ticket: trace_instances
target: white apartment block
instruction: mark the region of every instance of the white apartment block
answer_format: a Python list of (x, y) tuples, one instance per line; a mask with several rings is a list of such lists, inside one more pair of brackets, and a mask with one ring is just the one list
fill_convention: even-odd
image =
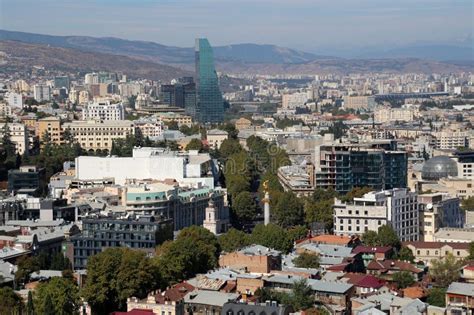
[[(9, 123), (6, 125), (9, 131), (10, 135), (10, 139), (15, 145), (16, 153), (22, 155), (28, 152), (28, 143), (29, 145), (28, 137), (28, 133), (27, 129), (25, 125), (20, 123)], [(0, 138), (3, 137), (5, 125), (0, 127)]]
[(75, 121), (63, 124), (63, 131), (69, 130), (73, 137), (75, 142), (79, 143), (83, 149), (91, 151), (104, 150), (110, 151), (112, 148), (113, 141), (117, 139), (125, 139), (129, 135), (133, 135), (135, 132), (135, 128), (133, 122), (125, 120), (107, 121), (98, 121), (91, 120), (87, 121)]
[(417, 194), (412, 192), (405, 188), (394, 188), (396, 189), (373, 192), (369, 192), (360, 198), (356, 198), (351, 202), (345, 203), (336, 198), (334, 206), (334, 234), (339, 235), (361, 235), (367, 231), (376, 231), (383, 225), (391, 225), (397, 234), (401, 241), (415, 241), (419, 239), (419, 219)]
[(99, 82), (99, 75), (96, 73), (87, 73), (85, 76), (84, 83), (90, 85), (94, 84), (98, 84)]
[(124, 107), (122, 103), (111, 104), (107, 99), (106, 101), (101, 101), (87, 104), (83, 108), (82, 115), (83, 113), (83, 120), (95, 120), (104, 121), (119, 120), (123, 120), (125, 115), (124, 111)]
[(287, 94), (283, 94), (282, 97), (282, 108), (287, 109), (294, 109), (298, 107), (303, 107), (308, 100), (308, 93), (306, 92), (297, 92), (299, 93)]
[(445, 131), (433, 132), (432, 134), (436, 139), (436, 149), (449, 150), (456, 149), (460, 147), (468, 147), (468, 141), (470, 134), (466, 131), (453, 131)]
[(144, 138), (149, 137), (150, 139), (158, 137), (162, 135), (164, 130), (167, 128), (164, 123), (164, 122), (159, 119), (155, 118), (140, 118), (142, 119), (135, 120), (134, 123), (136, 129), (140, 130), (141, 133)]
[(0, 102), (0, 118), (3, 118), (8, 117), (12, 115), (11, 107), (6, 103), (4, 102)]
[(401, 121), (410, 122), (414, 120), (415, 116), (415, 110), (407, 108), (396, 108), (382, 107), (378, 107), (374, 112), (374, 118), (376, 122), (386, 123), (387, 122)]
[(39, 102), (46, 101), (50, 101), (51, 99), (51, 90), (50, 86), (41, 84), (37, 84), (33, 86), (33, 89), (34, 99)]
[(196, 151), (192, 151), (185, 153), (180, 153), (158, 148), (134, 148), (132, 157), (120, 157), (110, 156), (106, 157), (86, 156), (81, 156), (76, 159), (76, 178), (80, 180), (91, 180), (107, 178), (114, 178), (116, 184), (124, 185), (128, 180), (135, 179), (140, 180), (147, 179), (158, 180), (173, 179), (181, 184), (200, 185), (207, 186), (214, 189), (213, 165), (210, 155), (206, 153), (201, 154)]
[(435, 233), (441, 228), (448, 227), (459, 228), (463, 227), (465, 219), (464, 218), (463, 212), (460, 208), (460, 199), (456, 197), (452, 197), (444, 193), (432, 193), (430, 194), (423, 194), (418, 196), (420, 215), (420, 232), (421, 240), (428, 242), (433, 242)]
[(212, 129), (207, 132), (207, 136), (206, 136), (208, 143), (209, 147), (215, 149), (219, 149), (224, 140), (228, 139), (228, 133), (225, 131), (217, 129)]
[(8, 105), (12, 108), (22, 108), (23, 106), (23, 101), (22, 94), (19, 93), (9, 92), (5, 95), (5, 99), (7, 100)]

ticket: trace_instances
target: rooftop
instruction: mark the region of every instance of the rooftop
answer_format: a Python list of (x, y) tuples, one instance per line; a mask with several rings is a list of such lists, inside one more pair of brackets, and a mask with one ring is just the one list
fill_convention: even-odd
[(474, 283), (466, 283), (454, 282), (449, 285), (447, 292), (449, 294), (458, 294), (460, 295), (474, 297)]

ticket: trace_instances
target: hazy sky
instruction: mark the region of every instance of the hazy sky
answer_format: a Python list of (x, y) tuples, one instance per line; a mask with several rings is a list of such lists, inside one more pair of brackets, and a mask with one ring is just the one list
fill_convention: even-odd
[(375, 46), (386, 46), (399, 45), (421, 41), (451, 42), (462, 41), (472, 36), (474, 25), (473, 0), (234, 0), (74, 0), (0, 0), (0, 28), (4, 29), (58, 35), (75, 35), (106, 36), (155, 41), (163, 44), (188, 47), (193, 46), (194, 38), (200, 36), (208, 37), (213, 45), (248, 42), (273, 44), (317, 52)]

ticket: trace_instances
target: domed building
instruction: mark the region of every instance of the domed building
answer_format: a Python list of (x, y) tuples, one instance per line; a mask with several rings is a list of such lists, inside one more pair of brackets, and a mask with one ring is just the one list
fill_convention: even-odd
[(423, 165), (421, 173), (422, 180), (434, 180), (436, 181), (442, 178), (450, 176), (451, 177), (457, 177), (458, 173), (457, 162), (447, 156), (436, 156), (426, 161)]

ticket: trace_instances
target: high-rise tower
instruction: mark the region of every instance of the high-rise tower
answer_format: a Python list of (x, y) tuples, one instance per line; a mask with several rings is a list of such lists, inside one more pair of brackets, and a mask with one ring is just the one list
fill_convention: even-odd
[(224, 105), (222, 95), (219, 88), (217, 75), (214, 64), (213, 52), (208, 40), (204, 38), (196, 39), (195, 52), (196, 82), (196, 90), (197, 94), (196, 111), (190, 114), (201, 122), (205, 123), (209, 122), (214, 123), (222, 122), (224, 117)]

